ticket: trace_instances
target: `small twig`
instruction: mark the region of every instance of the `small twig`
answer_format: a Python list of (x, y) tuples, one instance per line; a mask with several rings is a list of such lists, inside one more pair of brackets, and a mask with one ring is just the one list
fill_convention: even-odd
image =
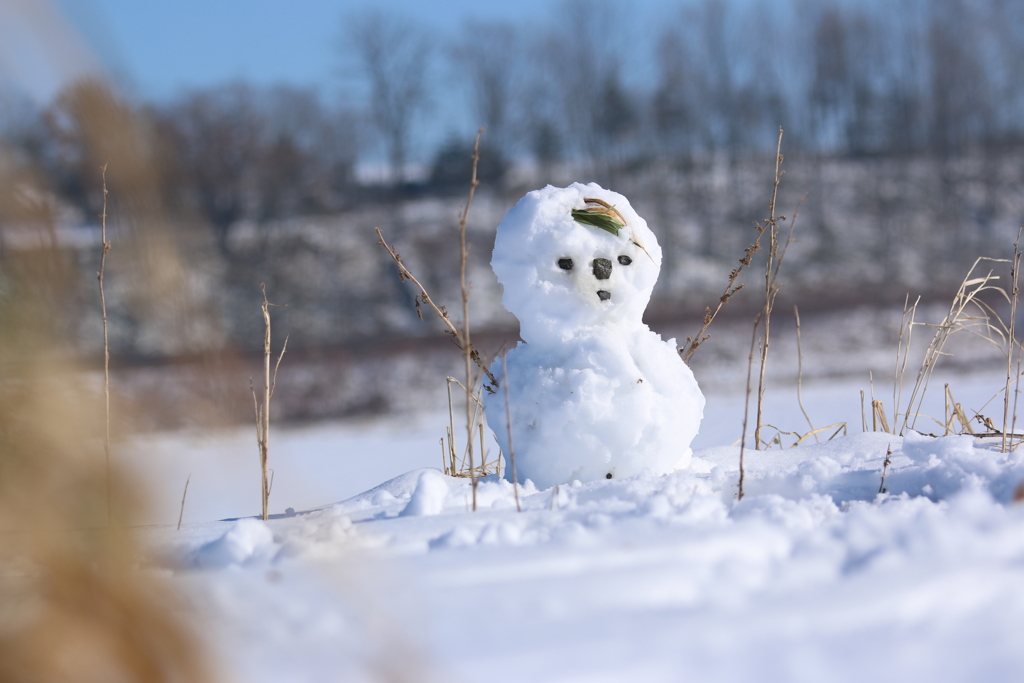
[[(420, 291), (416, 298), (418, 311), (420, 303), (425, 303), (430, 306), (445, 325), (447, 334), (452, 337), (461, 350), (469, 348), (471, 358), (486, 375), (492, 387), (498, 387), (499, 383), (484, 363), (478, 351), (464, 341), (460, 332), (452, 322), (445, 307), (437, 305), (421, 283), (403, 262), (399, 253), (390, 245), (386, 242), (380, 229), (375, 228), (379, 240), (378, 244), (386, 250), (398, 267), (400, 280), (410, 280)], [(489, 386), (488, 391), (494, 391)]]
[(879, 491), (877, 491), (881, 494), (887, 493), (884, 485), (887, 472), (887, 469), (891, 462), (891, 443), (887, 447), (887, 451), (883, 466)]
[(269, 313), (269, 303), (266, 296), (265, 283), (260, 282), (263, 296), (263, 302), (261, 307), (265, 325), (264, 346), (264, 395), (261, 413), (261, 425), (260, 456), (262, 479), (262, 517), (264, 521), (268, 520), (269, 490), (267, 475), (268, 461), (269, 415), (271, 392), (270, 366), (271, 358), (271, 321)]
[[(974, 275), (981, 263), (1013, 263), (1009, 260), (978, 257), (961, 283), (943, 320), (937, 325), (925, 325), (936, 330), (925, 353), (898, 432), (894, 432), (902, 435), (907, 428), (915, 429), (917, 417), (923, 414), (922, 405), (937, 363), (942, 356), (949, 355), (944, 348), (951, 335), (956, 332), (966, 330), (996, 345), (1006, 353), (1010, 353), (1010, 349), (1002, 349), (1008, 338), (1007, 327), (991, 307), (979, 298), (985, 292), (996, 294), (1012, 306), (1012, 301), (1007, 291), (992, 283), (1000, 278), (989, 271), (982, 275)], [(979, 311), (981, 315), (971, 315), (970, 311)], [(994, 316), (998, 325), (991, 321)], [(895, 431), (897, 420), (893, 425)]]
[[(1002, 452), (1007, 452), (1007, 435), (1008, 427), (1012, 433), (1015, 425), (1011, 426), (1010, 400), (1011, 390), (1011, 382), (1014, 374), (1013, 369), (1013, 359), (1015, 351), (1015, 326), (1017, 306), (1019, 295), (1018, 279), (1022, 253), (1020, 249), (1021, 234), (1024, 230), (1022, 226), (1018, 232), (1017, 238), (1014, 244), (1014, 253), (1011, 265), (1010, 316), (1009, 314), (1007, 353), (1007, 368), (1006, 383), (1004, 396), (1003, 435), (1001, 447)], [(1015, 409), (1013, 415), (1014, 423), (1016, 416)]]
[(863, 389), (860, 389), (861, 418), (862, 416), (862, 433), (867, 431), (866, 421), (865, 404), (865, 393)]
[(847, 429), (847, 422), (840, 422), (821, 427), (807, 432), (803, 434), (796, 432), (783, 430), (770, 423), (766, 423), (762, 426), (776, 430), (776, 436), (768, 443), (778, 443), (781, 449), (784, 447), (781, 440), (781, 435), (793, 436), (798, 438), (788, 448), (796, 447), (803, 443), (808, 437), (813, 436), (817, 437), (817, 434), (823, 433), (836, 427), (836, 430), (828, 440), (832, 440), (838, 433)]
[(104, 369), (105, 433), (104, 438), (105, 460), (106, 494), (108, 525), (112, 525), (112, 503), (110, 457), (110, 392), (109, 369), (110, 353), (108, 335), (108, 320), (104, 286), (105, 263), (111, 244), (107, 239), (107, 213), (108, 191), (105, 178), (108, 165), (105, 163), (101, 168), (102, 190), (101, 237), (101, 260), (97, 277), (101, 302), (104, 351)]
[(513, 481), (517, 510), (521, 512), (518, 490), (518, 484), (515, 460), (515, 454), (512, 435), (510, 411), (506, 354), (502, 353), (502, 363), (504, 384), (503, 385), (505, 397), (506, 421), (508, 436), (509, 454), (509, 458)]
[(758, 313), (753, 324), (752, 337), (750, 352), (748, 358), (748, 366), (742, 436), (740, 441), (739, 472), (738, 500), (742, 500), (744, 493), (743, 487), (745, 474), (744, 463), (745, 439), (746, 441), (749, 412), (749, 404), (751, 389), (752, 369), (754, 352), (757, 336), (757, 332), (761, 318), (761, 313)]
[(281, 351), (274, 366), (270, 390), (270, 396), (274, 396), (274, 391), (276, 387), (276, 378), (281, 361), (285, 352), (290, 335), (289, 333), (284, 341)]
[(950, 387), (946, 384), (947, 401), (951, 406), (949, 421), (951, 427), (954, 418), (960, 421), (963, 429), (961, 433), (965, 432), (974, 436), (974, 431), (960, 403), (956, 402)]
[(271, 322), (269, 307), (273, 305), (267, 300), (265, 282), (260, 283), (263, 299), (261, 309), (264, 321), (264, 366), (263, 399), (261, 405), (251, 379), (250, 384), (253, 397), (257, 426), (257, 436), (261, 473), (261, 500), (262, 506), (261, 517), (265, 522), (269, 517), (269, 500), (272, 484), (268, 479), (269, 417), (270, 402), (276, 386), (277, 372), (286, 349), (288, 338), (287, 337), (271, 373)]
[(802, 358), (801, 335), (801, 325), (798, 307), (794, 304), (794, 313), (796, 324), (796, 334), (798, 357), (798, 372), (797, 395), (799, 406), (812, 431), (810, 433), (814, 434), (816, 442), (820, 442), (817, 436), (817, 432), (806, 410), (802, 401)]
[(177, 525), (177, 530), (180, 530), (182, 523), (183, 518), (183, 514), (187, 493), (188, 488), (191, 476), (191, 472), (187, 478), (183, 493), (180, 509), (179, 515), (179, 519)]
[(708, 328), (724, 305), (730, 300), (733, 295), (743, 289), (743, 284), (736, 285), (735, 282), (741, 273), (752, 261), (754, 253), (760, 249), (760, 241), (765, 229), (761, 224), (755, 223), (757, 234), (754, 240), (746, 249), (743, 257), (739, 259), (739, 265), (731, 271), (725, 289), (720, 297), (714, 310), (706, 306), (701, 328), (694, 337), (686, 337), (687, 347), (678, 351), (686, 363), (699, 346), (710, 338), (710, 334), (705, 334)]
[[(777, 147), (773, 193), (769, 208), (769, 217), (766, 221), (770, 240), (765, 272), (765, 299), (763, 309), (764, 328), (761, 348), (755, 432), (755, 449), (760, 450), (762, 421), (766, 371), (770, 341), (770, 329), (771, 317), (778, 288), (777, 283), (778, 269), (784, 256), (785, 248), (780, 254), (778, 236), (778, 222), (786, 217), (776, 218), (777, 192), (781, 181), (780, 166), (783, 159), (781, 152), (781, 144), (784, 132), (780, 125)], [(790, 230), (790, 240), (793, 235)]]
[(450, 423), (447, 432), (449, 447), (451, 462), (451, 476), (457, 476), (456, 459), (456, 453), (454, 441), (454, 427), (453, 406), (451, 390), (451, 380), (455, 378), (448, 377), (449, 381), (446, 382), (448, 395), (448, 402)]
[(945, 383), (944, 402), (944, 421), (943, 425), (944, 429), (944, 436), (949, 436), (952, 432), (952, 424), (956, 414), (951, 414), (950, 397), (951, 395), (949, 383)]
[(878, 431), (878, 427), (880, 426), (882, 432), (891, 433), (882, 401), (872, 399), (872, 410), (874, 431)]
[(487, 471), (487, 452), (485, 446), (485, 437), (483, 420), (475, 421), (478, 427), (480, 442), (481, 463), (480, 468), (481, 476), (487, 476), (488, 472)]
[[(461, 341), (463, 350), (466, 387), (472, 386), (472, 350), (470, 338), (469, 303), (469, 288), (467, 282), (468, 247), (466, 241), (466, 231), (468, 216), (478, 184), (477, 174), (479, 155), (479, 142), (484, 129), (479, 128), (474, 143), (472, 157), (472, 173), (468, 198), (459, 220), (460, 246), (460, 283), (463, 315)], [(472, 408), (471, 392), (467, 391), (465, 406), (468, 437), (467, 441), (472, 487), (472, 510), (477, 511), (477, 497), (478, 479), (475, 475), (474, 462)]]
[[(897, 348), (893, 393), (894, 407), (894, 426), (899, 420), (905, 374), (911, 347), (913, 329), (915, 325), (916, 310), (921, 298), (919, 295), (913, 305), (909, 305), (909, 292), (905, 298), (904, 310), (902, 316)], [(906, 345), (904, 350), (904, 337), (906, 333)]]

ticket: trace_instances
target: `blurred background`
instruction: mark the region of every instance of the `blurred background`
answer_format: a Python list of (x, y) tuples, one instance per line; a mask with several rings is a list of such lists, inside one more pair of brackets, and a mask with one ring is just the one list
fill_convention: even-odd
[[(482, 125), (480, 184), (469, 218), (472, 341), (486, 357), (515, 342), (519, 326), (500, 306), (501, 292), (488, 265), (496, 224), (525, 192), (545, 185), (595, 181), (626, 195), (656, 233), (664, 251), (663, 271), (645, 320), (667, 338), (694, 335), (768, 211), (780, 125), (785, 129), (779, 214), (799, 218), (780, 278), (767, 378), (789, 396), (799, 376), (819, 386), (809, 404), (817, 424), (856, 423), (858, 392), (891, 385), (905, 302), (922, 297), (917, 319), (936, 322), (977, 256), (1010, 258), (1024, 213), (1024, 4), (1017, 0), (528, 0), (494, 3), (466, 0), (303, 1), (0, 0), (0, 680), (208, 680), (186, 612), (162, 576), (138, 572), (140, 553), (126, 526), (197, 522), (256, 513), (259, 503), (250, 381), (263, 373), (262, 281), (273, 304), (274, 353), (289, 338), (273, 405), (273, 513), (286, 515), (344, 499), (400, 473), (436, 463), (438, 440), (447, 423), (445, 375), (457, 375), (461, 357), (437, 320), (417, 318), (414, 296), (373, 234), (378, 226), (438, 302), (456, 310), (459, 299), (458, 215), (468, 193), (472, 138)], [(728, 444), (739, 437), (752, 320), (763, 299), (764, 256), (760, 251), (691, 364), (709, 401), (696, 448)], [(978, 411), (1005, 385), (1006, 357), (981, 343), (941, 362), (974, 378), (956, 385), (957, 398)], [(111, 418), (104, 411), (104, 328), (99, 287), (104, 221), (110, 248), (103, 265), (110, 352)], [(797, 410), (769, 392), (768, 417), (789, 430)], [(794, 305), (802, 312), (802, 356), (797, 345)], [(113, 432), (114, 456), (105, 448), (107, 419)], [(985, 263), (1005, 279), (1007, 263)]]
[[(263, 341), (260, 281), (273, 304), (275, 344), (290, 335), (274, 416), (295, 421), (412, 411), (444, 393), (444, 379), (461, 361), (437, 320), (418, 320), (412, 296), (372, 231), (379, 226), (437, 301), (452, 307), (458, 300), (457, 215), (467, 196), (473, 135), (486, 125), (481, 144), (480, 187), (469, 218), (473, 337), (484, 354), (516, 341), (517, 323), (504, 310), (488, 264), (496, 223), (524, 192), (549, 184), (595, 181), (625, 194), (654, 229), (665, 251), (664, 269), (646, 320), (667, 337), (693, 335), (768, 208), (779, 125), (786, 129), (779, 214), (800, 216), (782, 277), (780, 316), (800, 305), (807, 335), (822, 330), (808, 373), (864, 372), (871, 364), (850, 359), (869, 348), (890, 355), (906, 295), (947, 302), (976, 256), (1008, 256), (1024, 214), (1024, 4), (1010, 0), (684, 0), (524, 2), (248, 2), (186, 0), (156, 6), (124, 0), (7, 0), (0, 8), (0, 262), (5, 274), (28, 262), (44, 264), (54, 329), (67, 353), (95, 373), (102, 361), (101, 311), (95, 280), (100, 258), (101, 166), (107, 163), (109, 241), (106, 283), (115, 406), (132, 407), (138, 427), (244, 423), (252, 419), (248, 377), (258, 373)], [(752, 286), (731, 301), (692, 363), (711, 392), (744, 376), (749, 324), (760, 298)], [(764, 279), (756, 260), (747, 282)]]

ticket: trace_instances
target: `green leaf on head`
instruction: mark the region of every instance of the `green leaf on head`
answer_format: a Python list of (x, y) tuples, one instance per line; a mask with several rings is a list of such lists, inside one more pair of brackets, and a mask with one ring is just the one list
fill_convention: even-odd
[(578, 222), (604, 230), (617, 237), (619, 232), (624, 225), (609, 216), (605, 214), (588, 212), (587, 210), (572, 210), (572, 217)]
[(573, 209), (571, 212), (572, 218), (578, 222), (598, 228), (608, 232), (617, 237), (620, 231), (625, 225), (625, 220), (619, 212), (609, 203), (597, 198), (584, 198), (585, 207), (581, 209)]

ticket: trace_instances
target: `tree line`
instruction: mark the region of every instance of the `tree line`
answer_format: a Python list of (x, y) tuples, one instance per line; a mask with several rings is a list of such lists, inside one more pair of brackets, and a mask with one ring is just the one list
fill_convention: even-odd
[[(344, 16), (337, 46), (338, 60), (350, 77), (332, 85), (341, 104), (328, 104), (321, 91), (291, 86), (259, 87), (241, 82), (188, 91), (166, 102), (131, 105), (159, 169), (164, 204), (211, 226), (222, 253), (229, 253), (228, 229), (240, 221), (262, 222), (287, 216), (336, 213), (356, 203), (403, 193), (461, 191), (469, 172), (469, 140), (476, 125), (425, 150), (422, 142), (454, 108), (486, 129), (481, 171), (485, 184), (499, 184), (512, 163), (530, 163), (538, 183), (547, 181), (556, 165), (568, 165), (609, 183), (625, 172), (663, 162), (691, 168), (717, 156), (732, 160), (744, 154), (773, 150), (779, 125), (787, 127), (787, 148), (840, 157), (932, 155), (945, 158), (977, 150), (1012, 151), (1024, 140), (1024, 4), (1010, 0), (907, 0), (850, 2), (693, 0), (665, 10), (654, 27), (634, 23), (625, 6), (604, 1), (564, 0), (538, 22), (469, 21), (451, 35), (438, 36), (398, 14), (372, 10)], [(0, 135), (62, 197), (91, 217), (98, 213), (101, 194), (83, 125), (91, 84), (73, 85), (42, 110), (6, 103)], [(357, 168), (382, 161), (390, 171), (386, 183), (359, 182)], [(412, 161), (429, 171), (410, 175)]]
[(397, 15), (371, 11), (351, 18), (346, 47), (365, 82), (376, 131), (384, 142), (393, 178), (401, 179), (418, 122), (427, 120), (437, 99), (450, 97), (451, 88), (439, 86), (434, 65), (447, 60), (451, 81), (462, 85), (473, 120), (488, 127), (488, 143), (506, 158), (530, 159), (542, 167), (562, 160), (604, 168), (641, 164), (654, 159), (686, 160), (711, 153), (733, 154), (773, 148), (780, 124), (790, 131), (789, 143), (834, 155), (957, 154), (971, 147), (1016, 144), (1024, 137), (1024, 81), (1018, 68), (1024, 61), (1024, 4), (1010, 0), (944, 0), (739, 2), (704, 0), (683, 3), (659, 18), (657, 27), (634, 25), (625, 5), (583, 0), (566, 0), (542, 23), (470, 22), (439, 47), (435, 36)]

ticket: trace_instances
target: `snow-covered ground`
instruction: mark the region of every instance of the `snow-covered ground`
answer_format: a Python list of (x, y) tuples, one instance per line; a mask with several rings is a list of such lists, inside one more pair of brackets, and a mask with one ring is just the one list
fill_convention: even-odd
[[(708, 394), (708, 407), (691, 470), (538, 490), (526, 484), (518, 513), (511, 484), (490, 480), (479, 483), (477, 512), (470, 512), (470, 484), (437, 473), (445, 416), (276, 429), (271, 436), (271, 464), (275, 471), (271, 520), (214, 521), (258, 511), (258, 470), (252, 429), (210, 436), (169, 434), (139, 438), (122, 452), (155, 487), (150, 523), (162, 525), (138, 530), (149, 551), (148, 570), (185, 591), (221, 665), (233, 679), (249, 681), (396, 680), (431, 681), (860, 681), (865, 680), (1016, 681), (1024, 668), (1024, 506), (1011, 501), (1024, 475), (1024, 453), (1001, 454), (996, 443), (960, 436), (940, 438), (861, 433), (858, 383), (804, 384), (803, 401), (816, 427), (847, 420), (850, 434), (825, 443), (746, 454), (745, 499), (735, 500), (743, 396)], [(792, 387), (768, 393), (767, 421), (787, 431), (807, 431)], [(977, 409), (999, 388), (996, 375), (936, 378), (938, 388), (950, 380), (960, 402)], [(192, 474), (182, 531), (174, 531), (184, 479)], [(887, 448), (893, 451), (883, 494), (878, 493)]]

